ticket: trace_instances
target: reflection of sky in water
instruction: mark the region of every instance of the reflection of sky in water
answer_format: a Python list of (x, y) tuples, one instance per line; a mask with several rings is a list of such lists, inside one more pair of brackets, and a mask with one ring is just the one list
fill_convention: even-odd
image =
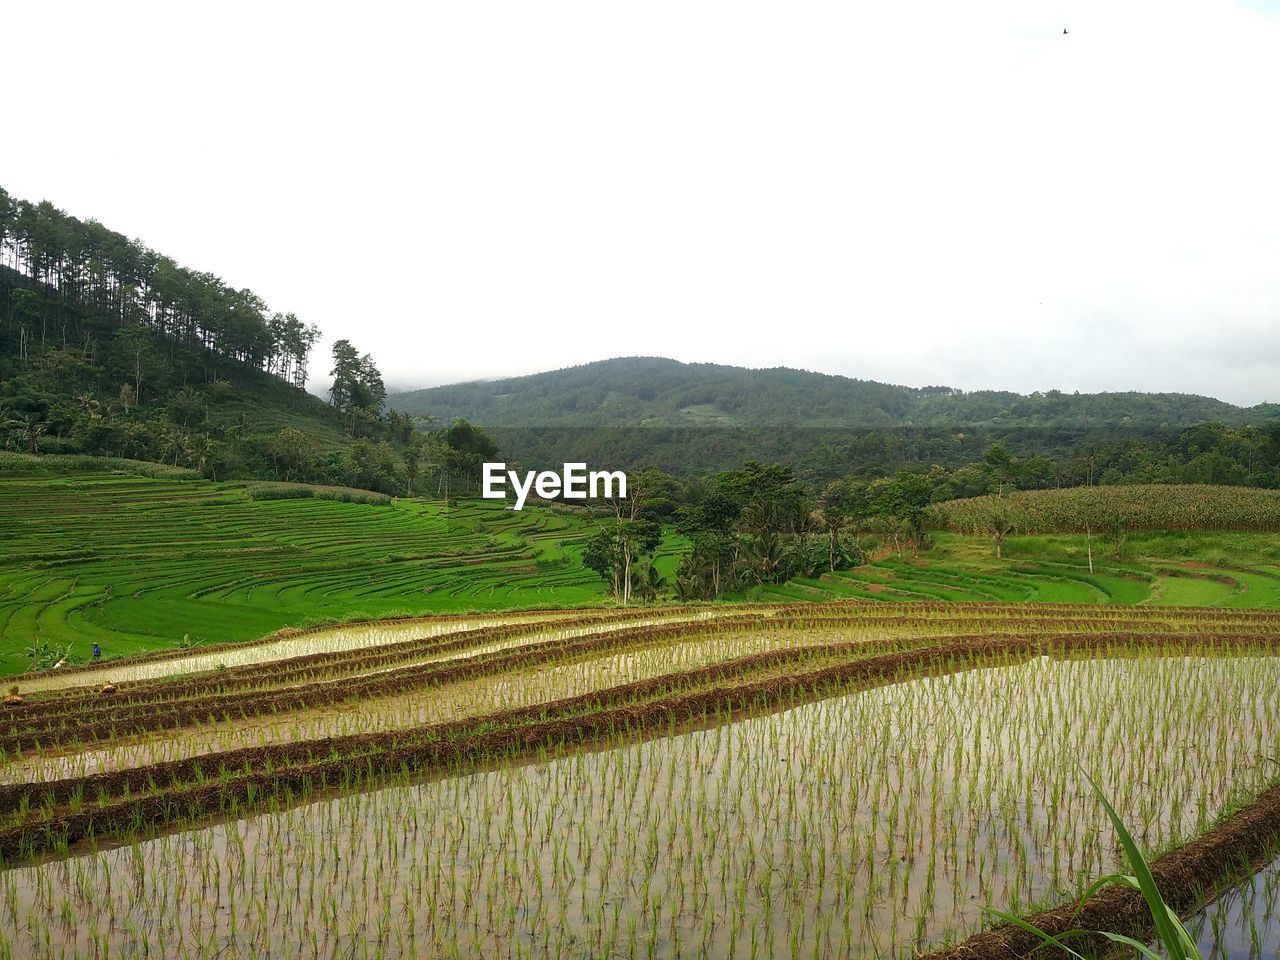
[(855, 692), (741, 722), (533, 763), (385, 787), (0, 874), (0, 956), (7, 936), (14, 956), (59, 955), (64, 945), (90, 956), (95, 938), (111, 944), (110, 955), (259, 957), (417, 956), (554, 957), (646, 956), (673, 957), (905, 956), (978, 927), (985, 904), (1017, 910), (1073, 895), (1079, 879), (1115, 870), (1115, 849), (1101, 810), (1075, 763), (1088, 762), (1128, 823), (1151, 825), (1144, 842), (1160, 847), (1196, 829), (1227, 803), (1226, 784), (1258, 787), (1272, 772), (1260, 755), (1280, 738), (1280, 658), (1165, 657), (1090, 661), (1037, 660), (1013, 667), (975, 669)]
[[(291, 712), (287, 724), (273, 714), (145, 735), (119, 745), (61, 755), (33, 756), (0, 767), (0, 783), (44, 781), (141, 766), (210, 753), (283, 742), (408, 728), (574, 696), (602, 688), (787, 646), (808, 646), (821, 643), (826, 636), (799, 631), (764, 634), (690, 634), (690, 638), (617, 653), (606, 650), (583, 661), (531, 668), (526, 665), (510, 673)], [(535, 641), (591, 635), (605, 636), (640, 624), (674, 622), (669, 618), (543, 632), (532, 636)], [(531, 642), (527, 633), (516, 639), (466, 649), (462, 654), (423, 656), (422, 662), (447, 660)]]
[(1207, 960), (1269, 960), (1280, 956), (1280, 858), (1211, 905), (1199, 916), (1191, 919), (1187, 925)]

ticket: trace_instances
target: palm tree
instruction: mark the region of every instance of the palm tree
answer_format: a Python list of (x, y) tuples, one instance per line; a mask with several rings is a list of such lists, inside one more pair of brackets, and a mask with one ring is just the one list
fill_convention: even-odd
[(12, 418), (5, 421), (5, 425), (11, 429), (15, 428), (20, 431), (27, 444), (28, 452), (34, 455), (39, 453), (39, 437), (47, 431), (48, 425), (39, 419), (39, 415), (32, 413), (21, 414), (18, 418)]
[(101, 415), (100, 411), (101, 407), (99, 401), (90, 394), (86, 392), (74, 397), (80, 408), (81, 412), (85, 414), (90, 421), (99, 419)]
[(211, 443), (207, 434), (192, 436), (187, 445), (192, 465), (199, 471), (203, 473), (211, 448)]
[(173, 465), (178, 466), (179, 458), (189, 450), (187, 439), (180, 431), (171, 428), (164, 431), (161, 437), (161, 445), (163, 457), (167, 460), (171, 453), (173, 458)]

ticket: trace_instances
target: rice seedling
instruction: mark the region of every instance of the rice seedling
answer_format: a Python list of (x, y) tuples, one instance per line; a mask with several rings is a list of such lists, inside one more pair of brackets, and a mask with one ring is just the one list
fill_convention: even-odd
[[(1114, 872), (1122, 834), (1098, 826), (1092, 788), (1077, 763), (1092, 768), (1148, 856), (1186, 843), (1275, 782), (1280, 720), (1272, 624), (1264, 615), (996, 606), (960, 609), (939, 603), (906, 609), (755, 608), (755, 619), (641, 618), (626, 625), (522, 626), (523, 632), (447, 654), (460, 668), (525, 654), (509, 668), (391, 697), (363, 696), (332, 710), (293, 711), (144, 736), (102, 748), (63, 737), (54, 750), (14, 757), (6, 774), (14, 789), (41, 778), (67, 777), (8, 821), (145, 802), (163, 804), (176, 831), (160, 834), (140, 819), (127, 846), (77, 847), (46, 861), (13, 863), (0, 876), (0, 949), (16, 955), (361, 956), (707, 956), (714, 957), (909, 956), (979, 931), (987, 909), (1028, 912), (1085, 894), (1095, 878)], [(933, 657), (929, 671), (886, 674), (870, 686), (837, 681), (861, 658), (895, 656)], [(457, 750), (456, 759), (418, 773), (414, 740)], [(337, 791), (311, 792), (302, 783), (327, 768), (344, 771)], [(165, 682), (156, 678), (122, 690), (142, 711)], [(545, 727), (547, 735), (524, 753), (496, 745)], [(211, 824), (194, 799), (219, 796), (227, 817)], [(77, 791), (78, 779), (97, 771), (108, 794)], [(234, 680), (250, 691), (260, 680), (251, 673)], [(67, 902), (80, 922), (65, 923)]]

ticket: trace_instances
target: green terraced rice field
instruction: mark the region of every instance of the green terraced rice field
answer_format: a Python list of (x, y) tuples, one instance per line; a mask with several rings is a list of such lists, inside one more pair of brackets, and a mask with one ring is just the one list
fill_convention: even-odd
[(1128, 535), (1122, 560), (1113, 559), (1106, 539), (1094, 541), (1094, 572), (1089, 570), (1084, 536), (1047, 535), (1012, 538), (1005, 542), (1002, 560), (996, 560), (988, 539), (948, 533), (935, 534), (935, 547), (914, 558), (908, 553), (890, 554), (860, 567), (775, 586), (759, 586), (741, 594), (746, 599), (773, 601), (856, 599), (887, 601), (1022, 602), (1134, 604), (1236, 608), (1280, 608), (1280, 538), (1271, 533), (1199, 532), (1172, 535), (1159, 533)]
[(74, 644), (73, 661), (87, 657), (92, 642), (100, 642), (107, 656), (118, 656), (189, 640), (215, 642), (247, 639), (325, 618), (374, 618), (396, 614), (592, 604), (604, 600), (602, 581), (580, 564), (575, 543), (591, 527), (577, 516), (546, 510), (507, 511), (494, 502), (401, 500), (388, 507), (309, 499), (255, 501), (239, 485), (159, 480), (115, 473), (84, 473), (50, 478), (0, 478), (0, 528), (5, 532), (0, 568), (0, 672), (15, 673), (26, 667), (24, 652), (36, 637), (55, 645)]
[[(399, 500), (388, 506), (317, 499), (254, 500), (242, 484), (146, 477), (104, 468), (35, 475), (0, 476), (0, 674), (19, 674), (30, 665), (32, 644), (71, 648), (70, 663), (83, 662), (97, 641), (108, 658), (179, 644), (247, 641), (284, 628), (330, 621), (442, 612), (523, 609), (609, 604), (603, 582), (580, 563), (580, 542), (596, 525), (582, 514), (534, 506), (518, 513), (486, 501)], [(1105, 539), (1095, 543), (1095, 571), (1088, 571), (1082, 536), (1057, 534), (1009, 538), (1002, 561), (994, 560), (990, 543), (982, 537), (938, 533), (935, 547), (918, 557), (887, 555), (857, 569), (748, 590), (730, 600), (1032, 602), (1190, 605), (1267, 608), (1280, 606), (1280, 548), (1273, 533), (1210, 532), (1177, 534), (1130, 534), (1123, 561), (1112, 560)], [(655, 562), (661, 574), (673, 573), (684, 540), (668, 531)]]

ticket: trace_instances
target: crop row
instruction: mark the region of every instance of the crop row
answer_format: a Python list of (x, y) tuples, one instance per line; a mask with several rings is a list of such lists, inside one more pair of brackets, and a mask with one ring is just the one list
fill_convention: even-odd
[(258, 635), (317, 616), (348, 617), (358, 612), (370, 617), (463, 607), (459, 591), (467, 593), (466, 608), (584, 605), (601, 592), (595, 576), (574, 562), (546, 577), (528, 573), (542, 556), (566, 556), (566, 546), (585, 530), (580, 519), (497, 510), (488, 504), (451, 506), (404, 501), (388, 509), (313, 500), (251, 501), (238, 486), (200, 482), (178, 485), (136, 478), (78, 476), (56, 481), (0, 478), (0, 526), (6, 531), (6, 553), (0, 563), (0, 670), (16, 674), (25, 666), (20, 652), (34, 634), (57, 646), (74, 645), (74, 657), (83, 658), (96, 640), (109, 658), (170, 644), (183, 635), (216, 642)]
[[(798, 629), (794, 630), (724, 631), (681, 637), (671, 641), (577, 656), (550, 663), (398, 694), (330, 704), (281, 716), (275, 715), (184, 728), (179, 732), (127, 738), (82, 752), (71, 748), (25, 755), (0, 768), (0, 782), (42, 782), (113, 770), (141, 767), (184, 758), (274, 744), (415, 728), (578, 696), (605, 688), (689, 671), (751, 655), (794, 646), (826, 647), (836, 640), (854, 639), (826, 630)], [(872, 643), (869, 649), (883, 649), (883, 643)]]
[[(1273, 745), (1280, 734), (1275, 618), (1232, 621), (1203, 611), (1136, 611), (1127, 626), (1087, 615), (1008, 632), (1019, 611), (987, 619), (963, 637), (944, 611), (903, 631), (864, 627), (895, 608), (845, 607), (845, 616), (768, 618), (731, 630), (684, 624), (696, 637), (569, 656), (421, 690), (137, 740), (79, 754), (12, 763), (5, 774), (27, 780), (0, 793), (0, 830), (16, 830), (18, 852), (68, 854), (0, 871), (0, 956), (327, 956), (544, 958), (730, 956), (755, 959), (825, 955), (911, 957), (980, 930), (991, 907), (1032, 914), (1081, 894), (1092, 879), (1115, 869), (1115, 846), (1081, 771), (1097, 777), (1152, 857), (1206, 833), (1223, 813), (1254, 800), (1275, 778)], [(845, 670), (903, 654), (925, 657), (878, 681)], [(66, 847), (68, 820), (86, 840), (84, 814), (101, 845)], [(662, 721), (662, 709), (708, 697), (701, 712)], [(502, 654), (482, 641), (454, 662)], [(249, 749), (240, 732), (257, 728), (269, 742)]]
[[(450, 771), (611, 740), (673, 730), (687, 723), (721, 723), (736, 715), (777, 709), (827, 697), (851, 684), (890, 682), (915, 672), (949, 672), (982, 664), (1007, 663), (1039, 654), (1102, 655), (1117, 650), (1239, 653), (1242, 649), (1275, 648), (1277, 637), (1107, 636), (1071, 635), (1050, 638), (1031, 636), (962, 641), (870, 656), (866, 644), (852, 643), (839, 652), (817, 648), (777, 651), (682, 674), (613, 688), (569, 700), (420, 729), (290, 745), (203, 758), (40, 785), (14, 785), (0, 788), (0, 806), (17, 810), (24, 821), (0, 831), (0, 856), (23, 857), (80, 840), (141, 831), (169, 822), (193, 822), (208, 815), (236, 811), (270, 801), (289, 802), (323, 788), (349, 787), (394, 774)], [(853, 658), (832, 665), (682, 693), (669, 693), (673, 685), (695, 684), (767, 664), (774, 668), (816, 656), (842, 654)]]
[[(386, 645), (373, 653), (357, 651), (312, 655), (185, 678), (134, 684), (109, 696), (80, 691), (8, 709), (0, 749), (8, 753), (52, 748), (70, 742), (80, 745), (190, 724), (282, 713), (328, 703), (391, 694), (518, 667), (552, 663), (571, 657), (671, 641), (691, 633), (759, 627), (766, 615), (773, 630), (820, 626), (868, 635), (910, 636), (937, 633), (929, 619), (849, 615), (848, 605), (785, 608), (741, 614), (732, 608), (653, 620), (617, 617), (556, 620), (551, 630), (523, 624), (484, 628)], [(1050, 617), (1003, 618), (995, 632), (1051, 632), (1088, 625), (1094, 632), (1141, 629), (1150, 634), (1230, 628), (1235, 634), (1269, 631), (1267, 620), (1250, 617), (1198, 618), (1152, 617), (1133, 610), (1102, 618), (1063, 613)], [(993, 627), (988, 618), (953, 616), (944, 621), (948, 634)], [(449, 652), (470, 652), (464, 664), (449, 663)], [(701, 620), (690, 627), (687, 617), (698, 616)], [(562, 642), (583, 634), (574, 644)]]
[[(635, 627), (622, 625), (577, 636), (556, 636), (516, 645), (501, 644), (473, 647), (470, 655), (428, 662), (358, 677), (272, 690), (249, 690), (220, 696), (169, 702), (93, 706), (92, 702), (73, 715), (46, 715), (41, 723), (32, 723), (0, 740), (0, 747), (9, 753), (77, 748), (153, 731), (266, 716), (285, 716), (311, 707), (395, 696), (412, 691), (593, 658), (699, 638), (733, 635), (735, 631), (759, 630), (765, 623), (758, 616), (725, 616), (713, 620), (666, 621)], [(778, 636), (824, 623), (810, 618), (795, 620), (779, 615), (769, 619), (766, 626)], [(920, 634), (917, 642), (924, 643), (932, 634)], [(896, 641), (900, 646), (911, 639), (910, 635)], [(842, 626), (838, 620), (827, 628)]]
[[(580, 646), (581, 638), (567, 651), (543, 639), (536, 664), (518, 656), (514, 662), (500, 651), (478, 647), (469, 658), (456, 658), (441, 666), (468, 666), (466, 671), (449, 671), (442, 682), (425, 684), (407, 691), (379, 694), (376, 684), (364, 697), (342, 686), (316, 707), (289, 710), (278, 703), (269, 710), (253, 708), (251, 718), (224, 712), (220, 722), (202, 722), (184, 728), (181, 735), (157, 734), (111, 739), (90, 752), (71, 752), (79, 745), (81, 724), (64, 737), (42, 739), (45, 750), (26, 754), (0, 770), (3, 780), (41, 781), (105, 770), (137, 767), (178, 758), (272, 744), (407, 728), (490, 712), (510, 706), (539, 703), (574, 696), (600, 688), (688, 670), (788, 645), (841, 649), (845, 642), (856, 639), (876, 650), (891, 640), (900, 648), (940, 643), (938, 632), (913, 631), (908, 634), (850, 628), (838, 622), (806, 621), (799, 624), (775, 621), (729, 629), (724, 621), (696, 624), (672, 637), (668, 628), (654, 638)], [(1139, 630), (1154, 641), (1187, 633), (1143, 625)], [(944, 639), (950, 643), (996, 636), (998, 631), (982, 630), (967, 637), (949, 631)], [(1076, 633), (1038, 627), (1033, 634), (1045, 638)], [(1257, 630), (1235, 630), (1232, 635), (1242, 639)], [(530, 649), (528, 645), (506, 651), (511, 654)], [(1204, 635), (1200, 627), (1192, 635)]]
[[(484, 644), (497, 644), (521, 637), (553, 636), (566, 637), (585, 629), (608, 630), (638, 621), (651, 622), (656, 618), (652, 611), (626, 611), (598, 617), (551, 615), (534, 620), (523, 619), (510, 623), (471, 625), (472, 621), (455, 621), (456, 630), (448, 624), (433, 624), (433, 630), (407, 640), (297, 656), (157, 678), (113, 681), (116, 695), (110, 701), (121, 706), (164, 702), (241, 690), (260, 690), (329, 677), (340, 677), (374, 672), (429, 657), (438, 657)], [(35, 697), (0, 717), (0, 723), (16, 724), (44, 715), (66, 716), (86, 703), (92, 708), (103, 707), (103, 696), (96, 686), (66, 688), (54, 694), (38, 692)], [(686, 610), (662, 610), (661, 618), (675, 620), (691, 616)], [(98, 671), (95, 676), (112, 676), (111, 671)]]
[[(91, 703), (71, 714), (46, 713), (0, 737), (0, 749), (7, 753), (46, 749), (62, 744), (64, 734), (73, 734), (77, 747), (144, 732), (222, 720), (283, 713), (346, 700), (383, 696), (553, 662), (561, 658), (586, 655), (688, 635), (692, 632), (685, 622), (634, 629), (595, 632), (583, 638), (569, 639), (559, 636), (510, 648), (504, 646), (463, 659), (421, 663), (357, 677), (323, 681), (274, 690), (252, 689), (218, 695), (131, 704)], [(756, 625), (755, 618), (727, 618), (718, 625), (721, 629)], [(474, 640), (459, 645), (461, 649), (474, 646)], [(717, 628), (706, 623), (702, 629), (708, 632)]]
[[(24, 692), (87, 685), (99, 679), (111, 679), (118, 687), (136, 673), (140, 680), (213, 669), (228, 675), (238, 675), (239, 666), (252, 666), (266, 674), (278, 660), (288, 663), (322, 663), (321, 659), (306, 660), (315, 654), (356, 651), (355, 657), (369, 656), (366, 649), (374, 645), (392, 648), (391, 631), (404, 629), (413, 635), (402, 643), (410, 650), (415, 642), (442, 633), (483, 625), (503, 627), (534, 620), (572, 620), (575, 625), (643, 617), (680, 616), (716, 608), (663, 607), (652, 613), (604, 610), (590, 612), (545, 610), (485, 617), (434, 617), (383, 621), (282, 631), (252, 643), (204, 645), (195, 650), (168, 649), (144, 654), (111, 664), (92, 664), (33, 675), (23, 686)], [(819, 618), (838, 614), (857, 618), (871, 627), (899, 625), (906, 629), (944, 619), (947, 623), (999, 621), (1026, 628), (1041, 620), (1078, 623), (1101, 623), (1112, 629), (1122, 624), (1208, 622), (1218, 623), (1269, 622), (1266, 612), (1241, 610), (1190, 611), (1161, 608), (1103, 608), (1069, 604), (973, 603), (960, 606), (945, 602), (920, 602), (905, 606), (838, 601), (822, 603), (787, 603), (736, 607), (737, 612), (797, 613)], [(333, 639), (350, 635), (353, 640), (337, 643)], [(374, 630), (384, 636), (377, 638), (361, 632)]]
[[(1076, 607), (1041, 615), (1037, 608), (960, 608), (978, 616), (958, 616), (952, 608), (945, 620), (883, 615), (875, 608), (850, 608), (848, 604), (801, 605), (741, 612), (734, 607), (696, 613), (690, 609), (665, 611), (659, 621), (618, 613), (553, 621), (553, 627), (523, 623), (424, 637), (367, 649), (305, 655), (273, 662), (129, 685), (109, 696), (83, 690), (6, 709), (0, 748), (7, 752), (58, 747), (69, 731), (77, 745), (218, 718), (248, 717), (438, 684), (457, 675), (439, 663), (451, 652), (493, 653), (487, 662), (499, 670), (515, 663), (548, 663), (558, 657), (672, 640), (687, 630), (681, 617), (704, 617), (716, 616), (721, 631), (757, 625), (765, 615), (776, 628), (820, 625), (868, 635), (906, 636), (981, 630), (1042, 632), (1067, 630), (1094, 631), (1140, 630), (1147, 631), (1269, 631), (1268, 618), (1251, 613), (1202, 616), (1126, 609), (1099, 613)], [(501, 657), (500, 649), (540, 637), (539, 644), (525, 643), (525, 657)], [(586, 640), (562, 649), (558, 641), (582, 633)], [(472, 660), (472, 666), (484, 668), (487, 660)]]
[(1076, 487), (1051, 490), (1023, 491), (951, 501), (935, 506), (942, 524), (953, 531), (981, 535), (989, 532), (995, 517), (1006, 518), (1017, 533), (1091, 532), (1104, 535), (1110, 531), (1167, 530), (1196, 531), (1237, 530), (1262, 532), (1280, 530), (1280, 490), (1192, 484), (1188, 485), (1139, 485)]

